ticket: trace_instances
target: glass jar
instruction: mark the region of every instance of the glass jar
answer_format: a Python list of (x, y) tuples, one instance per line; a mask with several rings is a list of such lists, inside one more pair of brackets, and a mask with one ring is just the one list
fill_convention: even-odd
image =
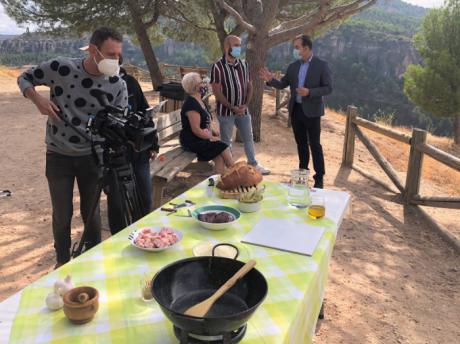
[(305, 169), (299, 169), (291, 171), (291, 181), (288, 190), (287, 200), (290, 205), (299, 208), (304, 208), (308, 207), (311, 202), (309, 189), (308, 184), (309, 171)]

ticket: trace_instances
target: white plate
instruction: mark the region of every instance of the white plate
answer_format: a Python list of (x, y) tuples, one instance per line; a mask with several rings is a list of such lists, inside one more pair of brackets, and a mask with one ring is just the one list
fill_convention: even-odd
[[(210, 241), (203, 241), (193, 247), (192, 251), (194, 256), (198, 257), (199, 256), (212, 256), (212, 248), (219, 243), (216, 242), (214, 243)], [(223, 245), (216, 248), (215, 252), (215, 256), (227, 258), (234, 259), (236, 254), (237, 254), (237, 250), (233, 247), (228, 245)]]
[[(211, 250), (213, 246), (220, 243), (224, 243), (217, 240), (212, 240), (207, 241), (202, 241), (195, 245), (192, 250), (194, 257), (203, 256), (208, 256), (205, 254), (213, 255), (209, 252), (211, 251), (207, 252), (203, 252), (203, 247), (211, 245), (210, 250)], [(242, 243), (238, 241), (238, 242), (231, 241), (229, 242), (224, 242), (237, 246), (239, 253), (238, 257), (235, 259), (245, 262), (251, 259), (251, 255), (247, 247), (248, 245)], [(229, 258), (234, 259), (234, 254)], [(218, 257), (222, 255), (217, 254)], [(215, 250), (218, 251), (219, 249)]]
[(145, 251), (154, 252), (159, 252), (173, 247), (179, 243), (182, 239), (183, 238), (183, 234), (179, 231), (172, 229), (178, 237), (179, 239), (177, 242), (172, 245), (166, 247), (160, 248), (146, 248), (139, 246), (135, 244), (135, 241), (140, 232), (147, 228), (152, 229), (157, 232), (158, 232), (164, 227), (145, 227), (134, 231), (129, 234), (128, 239), (133, 246), (137, 248)]

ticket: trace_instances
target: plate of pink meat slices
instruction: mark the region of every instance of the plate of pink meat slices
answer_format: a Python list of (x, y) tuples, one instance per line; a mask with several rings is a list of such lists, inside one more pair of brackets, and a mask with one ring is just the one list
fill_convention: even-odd
[(157, 252), (165, 250), (172, 247), (181, 241), (183, 236), (181, 232), (169, 227), (145, 227), (134, 231), (129, 234), (128, 238), (131, 244), (136, 247), (143, 250)]

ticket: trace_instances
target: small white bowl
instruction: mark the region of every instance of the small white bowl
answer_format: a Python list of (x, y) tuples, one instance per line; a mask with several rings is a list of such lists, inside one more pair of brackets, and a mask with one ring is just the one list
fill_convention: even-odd
[(239, 201), (238, 203), (239, 209), (241, 212), (246, 213), (251, 213), (259, 211), (261, 208), (261, 201), (253, 203), (246, 203)]
[[(226, 229), (238, 221), (241, 215), (239, 211), (233, 208), (221, 205), (211, 205), (205, 206), (199, 208), (192, 211), (192, 216), (195, 220), (198, 223), (204, 228), (211, 230), (222, 230)], [(228, 213), (234, 217), (234, 220), (230, 222), (220, 223), (215, 223), (205, 222), (198, 219), (198, 215), (201, 214), (207, 213), (210, 212), (224, 212)]]

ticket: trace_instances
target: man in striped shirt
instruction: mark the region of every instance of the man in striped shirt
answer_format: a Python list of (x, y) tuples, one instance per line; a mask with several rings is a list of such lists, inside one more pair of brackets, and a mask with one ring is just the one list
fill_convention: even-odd
[(225, 55), (212, 66), (210, 82), (216, 99), (217, 107), (217, 117), (219, 121), (221, 140), (230, 146), (232, 142), (232, 137), (234, 125), (238, 128), (244, 143), (244, 147), (247, 158), (249, 164), (255, 166), (262, 174), (266, 175), (271, 172), (258, 164), (255, 155), (255, 151), (253, 137), (251, 116), (247, 106), (252, 96), (253, 89), (249, 69), (247, 62), (240, 59), (241, 51), (241, 40), (238, 36), (229, 35), (224, 42)]

